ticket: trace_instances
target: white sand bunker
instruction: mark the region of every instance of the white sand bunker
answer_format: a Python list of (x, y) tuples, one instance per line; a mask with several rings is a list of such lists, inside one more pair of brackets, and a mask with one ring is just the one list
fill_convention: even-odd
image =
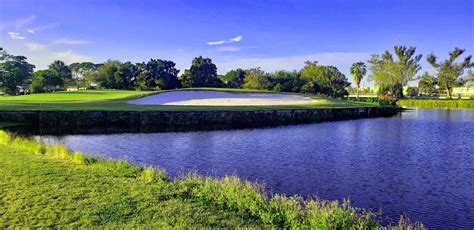
[(313, 102), (313, 99), (307, 97), (295, 95), (271, 93), (237, 93), (218, 91), (187, 91), (175, 91), (162, 93), (128, 101), (129, 104), (144, 105), (183, 105), (206, 106), (238, 106), (261, 105), (281, 105), (300, 104), (304, 104)]

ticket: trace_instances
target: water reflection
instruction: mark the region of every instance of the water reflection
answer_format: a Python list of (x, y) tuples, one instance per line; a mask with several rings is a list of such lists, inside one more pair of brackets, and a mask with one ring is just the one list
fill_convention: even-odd
[(324, 199), (341, 199), (349, 196), (354, 206), (376, 209), (381, 208), (390, 218), (397, 219), (402, 212), (406, 212), (411, 219), (421, 221), (433, 228), (470, 228), (474, 226), (474, 131), (474, 110), (414, 109), (390, 118), (377, 118), (269, 128), (210, 131), (182, 132), (91, 135), (40, 136), (45, 141), (64, 143), (72, 149), (118, 159), (128, 159), (135, 162), (162, 166), (173, 177), (194, 168), (203, 174), (220, 176), (227, 174), (236, 174), (248, 180), (265, 182), (273, 192), (289, 194), (316, 195)]

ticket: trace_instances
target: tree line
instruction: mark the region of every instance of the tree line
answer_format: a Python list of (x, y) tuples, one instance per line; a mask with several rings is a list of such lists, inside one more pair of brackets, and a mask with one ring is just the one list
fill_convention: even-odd
[[(11, 55), (0, 47), (0, 89), (6, 94), (33, 93), (53, 92), (59, 90), (64, 90), (69, 87), (135, 90), (160, 90), (195, 87), (218, 87), (269, 90), (280, 92), (293, 92), (322, 95), (337, 98), (349, 95), (347, 90), (350, 85), (346, 76), (333, 66), (327, 65), (321, 65), (316, 61), (307, 61), (301, 70), (287, 71), (265, 72), (259, 68), (243, 69), (239, 68), (230, 71), (223, 75), (217, 75), (217, 67), (210, 58), (200, 56), (193, 59), (190, 68), (185, 70), (180, 76), (175, 63), (169, 60), (151, 59), (146, 62), (135, 63), (112, 60), (97, 64), (91, 62), (73, 63), (67, 66), (63, 61), (57, 60), (50, 64), (47, 69), (34, 71), (35, 66), (27, 62), (27, 57)], [(373, 82), (379, 89), (379, 96), (398, 98), (403, 96), (403, 89), (410, 81), (419, 80), (418, 89), (428, 95), (432, 94), (437, 90), (442, 89), (451, 97), (452, 87), (463, 85), (472, 78), (461, 78), (465, 70), (474, 67), (470, 56), (465, 57), (462, 62), (455, 62), (466, 50), (456, 48), (450, 53), (447, 60), (439, 61), (434, 54), (427, 55), (427, 61), (436, 71), (433, 76), (425, 72), (421, 77), (416, 75), (421, 69), (420, 62), (423, 56), (416, 53), (416, 47), (395, 46), (393, 54), (387, 50), (381, 54), (375, 54), (366, 62), (356, 62), (351, 66), (350, 71), (354, 81), (358, 98), (361, 81), (370, 70), (368, 80)]]

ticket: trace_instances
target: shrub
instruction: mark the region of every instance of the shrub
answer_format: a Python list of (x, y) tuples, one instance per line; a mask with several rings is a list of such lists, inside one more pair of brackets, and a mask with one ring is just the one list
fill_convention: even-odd
[(0, 130), (0, 144), (3, 145), (7, 145), (11, 143), (12, 139), (11, 135), (4, 131)]
[(148, 183), (152, 183), (156, 182), (160, 183), (162, 182), (166, 182), (170, 181), (170, 178), (169, 177), (163, 170), (155, 169), (151, 167), (147, 167), (142, 170), (142, 171), (139, 178), (143, 180)]
[(410, 107), (431, 108), (474, 108), (474, 100), (458, 100), (438, 99), (408, 99), (404, 100), (398, 100), (397, 105), (401, 106)]
[(113, 172), (121, 176), (133, 178), (139, 178), (143, 169), (140, 167), (123, 160), (124, 161), (116, 161), (118, 162), (111, 161), (107, 162), (107, 164), (109, 171)]

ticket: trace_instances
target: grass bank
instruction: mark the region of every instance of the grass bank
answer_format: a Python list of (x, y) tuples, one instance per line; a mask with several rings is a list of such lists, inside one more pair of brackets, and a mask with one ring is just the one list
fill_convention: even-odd
[(304, 227), (322, 229), (367, 229), (422, 228), (422, 225), (410, 225), (403, 217), (397, 226), (382, 227), (376, 218), (376, 214), (351, 207), (349, 202), (328, 201), (316, 199), (304, 199), (298, 196), (267, 195), (262, 186), (241, 180), (237, 177), (226, 177), (218, 179), (200, 176), (194, 173), (173, 181), (161, 170), (133, 165), (123, 161), (115, 161), (99, 159), (68, 151), (63, 145), (45, 145), (28, 138), (16, 137), (0, 130), (0, 174), (4, 175), (0, 180), (0, 228), (28, 226), (45, 227), (91, 227), (95, 226), (124, 227), (150, 226), (155, 227), (270, 227), (300, 228)]
[[(160, 105), (134, 105), (126, 103), (128, 100), (148, 95), (167, 91), (152, 92), (148, 91), (100, 90), (86, 90), (82, 91), (75, 91), (25, 95), (21, 96), (0, 96), (0, 110), (69, 110), (118, 111), (194, 111), (202, 111), (251, 110), (267, 110), (290, 109), (332, 108), (356, 107), (365, 106), (379, 106), (375, 103), (359, 102), (344, 101), (332, 99), (315, 97), (317, 100), (311, 103), (305, 104), (262, 106), (182, 106)], [(190, 89), (179, 89), (182, 90), (210, 90), (227, 91), (237, 93), (255, 92), (274, 93), (270, 91), (247, 90), (239, 89), (203, 88), (194, 88)]]
[(409, 107), (430, 108), (463, 108), (474, 109), (474, 100), (459, 100), (439, 99), (404, 99), (397, 101), (397, 106)]

